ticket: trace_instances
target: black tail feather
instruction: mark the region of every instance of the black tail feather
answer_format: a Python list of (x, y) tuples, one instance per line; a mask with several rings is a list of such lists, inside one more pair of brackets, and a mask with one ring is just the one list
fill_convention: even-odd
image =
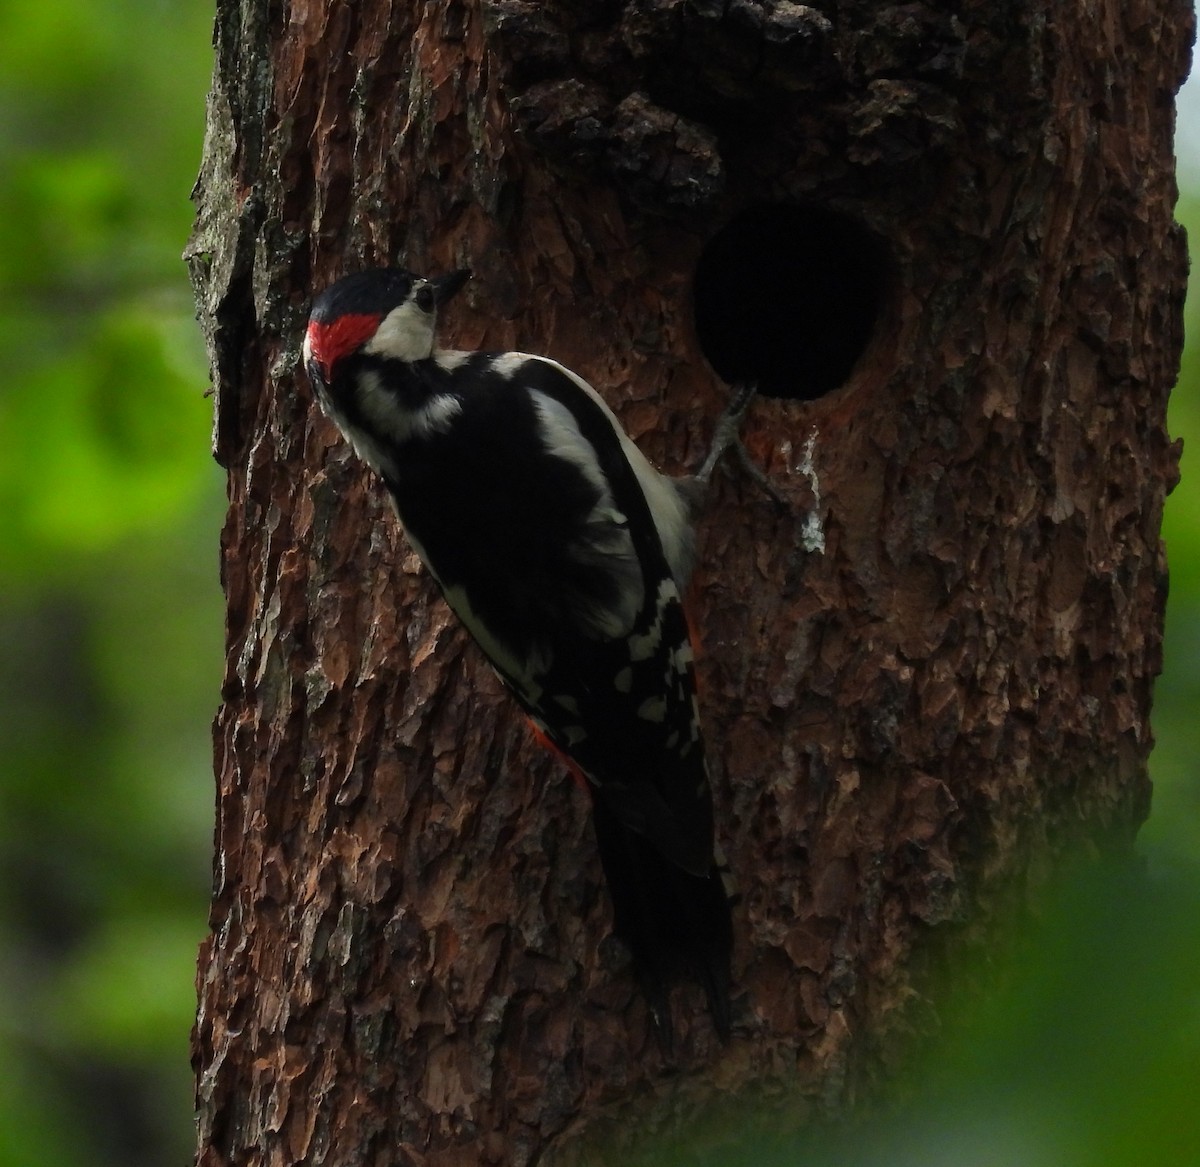
[(601, 792), (594, 799), (594, 821), (600, 856), (613, 904), (615, 933), (631, 948), (635, 969), (665, 1051), (670, 1052), (674, 1038), (668, 997), (670, 985), (683, 978), (698, 981), (706, 991), (714, 1026), (723, 1042), (729, 1039), (731, 1026), (730, 987), (732, 928), (729, 897), (716, 862), (707, 876), (695, 876), (666, 859), (649, 840), (626, 827), (605, 805)]

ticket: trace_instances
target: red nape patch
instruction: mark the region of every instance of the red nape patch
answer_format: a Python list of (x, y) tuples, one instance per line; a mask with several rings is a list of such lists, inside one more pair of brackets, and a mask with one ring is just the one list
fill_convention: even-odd
[(310, 322), (306, 336), (308, 360), (318, 363), (327, 380), (337, 361), (355, 350), (374, 334), (383, 318), (381, 314), (348, 314), (339, 317), (328, 323)]

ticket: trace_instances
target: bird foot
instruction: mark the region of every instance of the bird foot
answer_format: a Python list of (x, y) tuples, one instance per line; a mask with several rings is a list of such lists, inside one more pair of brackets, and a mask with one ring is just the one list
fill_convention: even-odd
[(779, 505), (784, 507), (788, 506), (787, 501), (750, 457), (741, 439), (740, 432), (746, 414), (757, 392), (757, 385), (751, 381), (733, 387), (732, 399), (717, 421), (711, 446), (704, 461), (694, 477), (699, 481), (707, 485), (715, 468), (725, 454), (731, 449), (745, 474)]

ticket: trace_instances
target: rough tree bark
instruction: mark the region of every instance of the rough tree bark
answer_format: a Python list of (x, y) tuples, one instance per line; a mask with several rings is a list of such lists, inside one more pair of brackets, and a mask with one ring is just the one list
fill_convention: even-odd
[[(229, 656), (215, 738), (218, 790), (212, 934), (201, 950), (195, 1043), (201, 1164), (583, 1162), (615, 1110), (629, 1125), (683, 1118), (737, 1087), (764, 1083), (797, 1109), (844, 1106), (879, 1079), (921, 1015), (928, 969), (992, 935), (997, 921), (1068, 848), (1128, 846), (1148, 807), (1149, 711), (1166, 588), (1159, 515), (1178, 462), (1164, 426), (1180, 350), (1185, 242), (1173, 219), (1172, 98), (1185, 73), (1192, 18), (1187, 0), (967, 0), (962, 4), (679, 0), (382, 2), (219, 0), (208, 136), (190, 258), (217, 391), (215, 455), (228, 472), (230, 508), (222, 545)], [(734, 290), (776, 334), (774, 397), (754, 406), (747, 441), (794, 506), (783, 514), (736, 476), (719, 477), (691, 600), (722, 840), (745, 898), (736, 912), (736, 1038), (721, 1049), (696, 989), (677, 993), (678, 1064), (665, 1065), (610, 925), (583, 798), (530, 742), (519, 716), (435, 593), (370, 477), (315, 409), (296, 361), (309, 294), (348, 269), (396, 259), (424, 272), (468, 264), (476, 276), (444, 321), (458, 347), (519, 347), (552, 355), (596, 383), (649, 455), (671, 471), (694, 466), (724, 399), (693, 321), (693, 274), (721, 228), (763, 222), (723, 237)], [(803, 294), (778, 271), (757, 291), (752, 273), (807, 230), (831, 209), (872, 235), (813, 259), (814, 279), (836, 281), (886, 248), (880, 314), (821, 327), (868, 341), (851, 374), (824, 382), (805, 347)]]

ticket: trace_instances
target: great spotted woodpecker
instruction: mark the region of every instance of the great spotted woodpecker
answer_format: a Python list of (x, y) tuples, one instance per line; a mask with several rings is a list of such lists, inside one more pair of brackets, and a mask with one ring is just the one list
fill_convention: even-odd
[(690, 514), (697, 493), (694, 479), (670, 480), (651, 467), (591, 385), (551, 359), (518, 352), (446, 351), (435, 344), (436, 312), (469, 278), (465, 269), (427, 280), (400, 269), (378, 269), (347, 276), (316, 296), (303, 345), (304, 364), (322, 406), (387, 487), (411, 544), (466, 627), (538, 730), (587, 782), (602, 865), (613, 902), (615, 931), (627, 944), (661, 1038), (670, 1046), (669, 984), (683, 977), (696, 978), (706, 990), (715, 1028), (724, 1039), (730, 1031), (731, 905), (714, 839), (713, 805), (697, 711), (692, 646), (680, 598), (691, 569), (694, 545)]

